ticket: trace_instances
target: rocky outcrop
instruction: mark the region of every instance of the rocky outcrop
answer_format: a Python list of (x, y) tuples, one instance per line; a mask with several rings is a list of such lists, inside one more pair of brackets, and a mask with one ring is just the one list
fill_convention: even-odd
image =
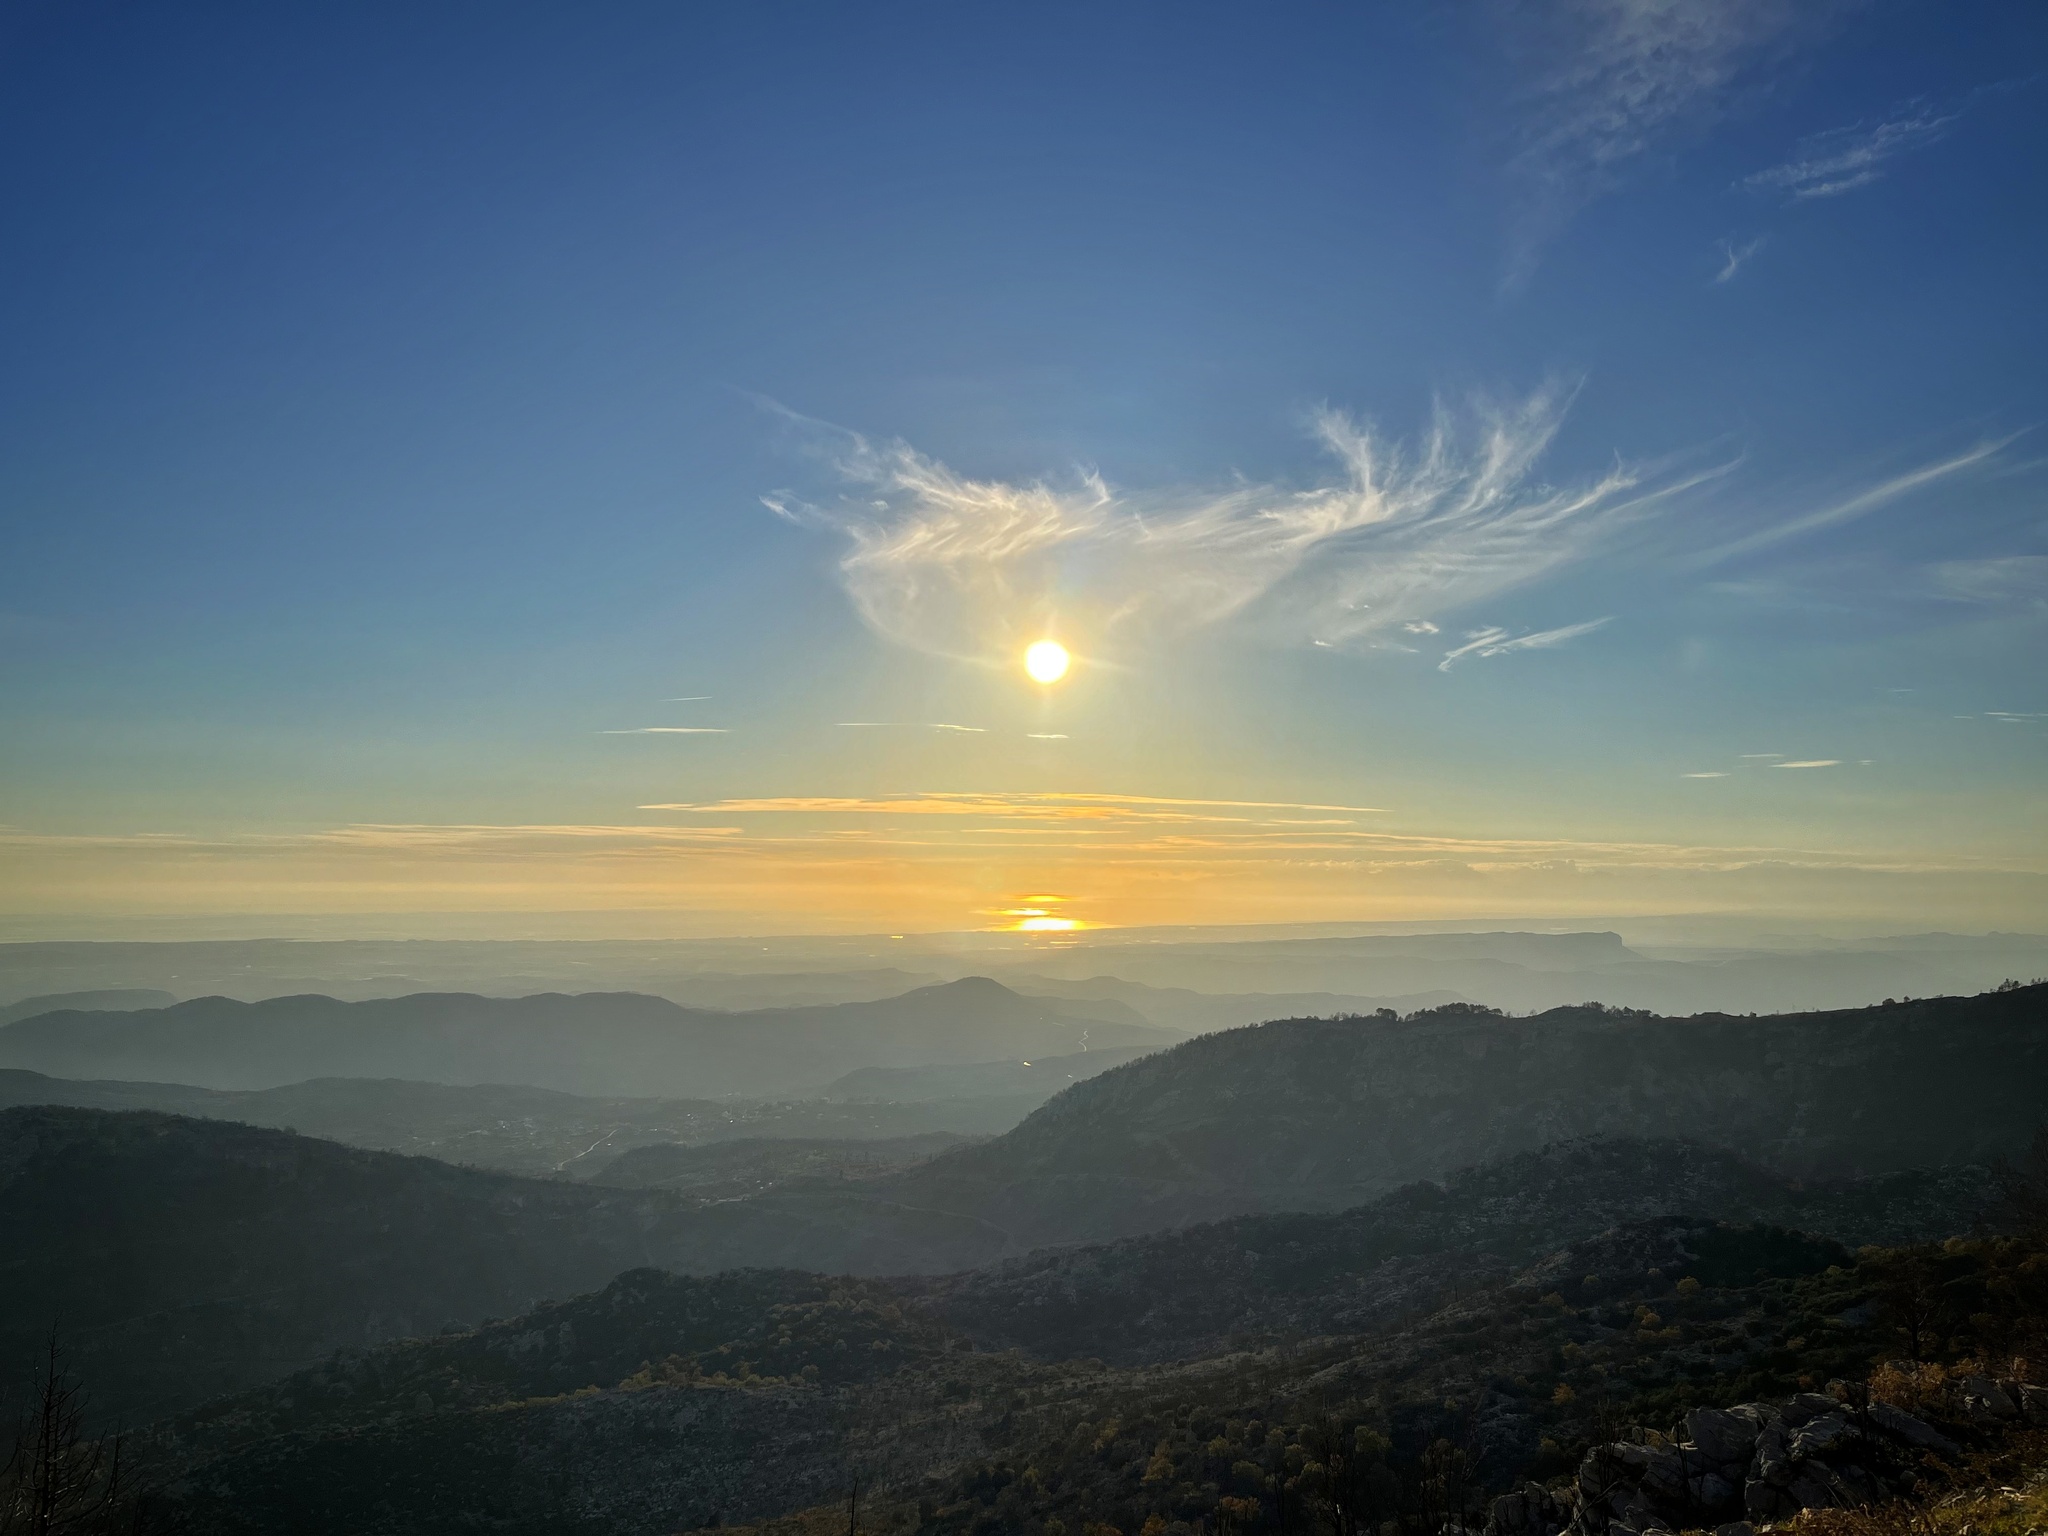
[[(1860, 1506), (1912, 1492), (1924, 1475), (1928, 1455), (1948, 1462), (1961, 1454), (1957, 1442), (1933, 1423), (1890, 1403), (1867, 1401), (1860, 1389), (1836, 1383), (1829, 1394), (1803, 1393), (1779, 1404), (1747, 1403), (1724, 1409), (1697, 1409), (1687, 1416), (1683, 1441), (1649, 1431), (1588, 1451), (1572, 1484), (1551, 1490), (1532, 1484), (1494, 1501), (1486, 1536), (1639, 1536), (1652, 1531), (1716, 1530), (1720, 1536), (1746, 1536), (1754, 1527), (1788, 1519), (1804, 1509)], [(1938, 1395), (1936, 1416), (1964, 1433), (2048, 1425), (2048, 1388), (1969, 1375), (1946, 1384)]]

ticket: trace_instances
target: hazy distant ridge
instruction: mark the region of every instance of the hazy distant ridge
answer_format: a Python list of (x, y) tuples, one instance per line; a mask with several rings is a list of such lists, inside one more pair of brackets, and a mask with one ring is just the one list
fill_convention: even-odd
[(62, 1077), (162, 1081), (229, 1089), (261, 1089), (321, 1077), (398, 1078), (453, 1084), (522, 1084), (584, 1094), (687, 1097), (792, 1095), (813, 1092), (859, 1067), (961, 1064), (1116, 1047), (1169, 1045), (1181, 1036), (1140, 1023), (1070, 1015), (1056, 1001), (1025, 998), (985, 978), (971, 978), (876, 1002), (735, 1013), (685, 1009), (663, 999), (627, 993), (549, 994), (511, 999), (440, 993), (351, 1003), (314, 995), (249, 1003), (206, 997), (167, 1008), (120, 1013), (61, 1011), (19, 1021), (0, 1030), (0, 1063)]

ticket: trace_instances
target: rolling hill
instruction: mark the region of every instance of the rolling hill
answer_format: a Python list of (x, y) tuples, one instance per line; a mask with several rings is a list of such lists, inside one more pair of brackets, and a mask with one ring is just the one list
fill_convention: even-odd
[(669, 1190), (696, 1200), (729, 1200), (802, 1181), (878, 1178), (924, 1162), (971, 1140), (956, 1134), (939, 1132), (907, 1137), (852, 1140), (832, 1139), (737, 1138), (703, 1145), (651, 1144), (629, 1149), (586, 1175), (585, 1182), (608, 1187)]
[[(1701, 1148), (1634, 1143), (1566, 1147), (1399, 1192), (1358, 1212), (1238, 1221), (931, 1282), (845, 1280), (764, 1269), (697, 1280), (634, 1270), (601, 1290), (473, 1331), (350, 1352), (158, 1427), (145, 1446), (169, 1484), (172, 1530), (419, 1533), (461, 1529), (653, 1536), (810, 1510), (785, 1530), (837, 1530), (855, 1477), (868, 1527), (945, 1534), (1119, 1521), (1118, 1530), (1214, 1514), (1221, 1493), (1267, 1495), (1331, 1444), (1414, 1465), (1430, 1444), (1455, 1433), (1483, 1501), (1519, 1477), (1569, 1470), (1559, 1446), (1606, 1433), (1619, 1405), (1665, 1424), (1691, 1404), (1778, 1393), (1864, 1360), (1890, 1336), (1884, 1301), (1898, 1255), (1759, 1223), (1655, 1213), (1693, 1200), (1796, 1209), (1851, 1234), (1943, 1234), (1958, 1221), (1940, 1181), (1900, 1177), (1806, 1189)], [(2025, 1244), (1943, 1249), (1944, 1278), (1974, 1300), (2027, 1271)], [(1073, 1357), (1107, 1340), (1127, 1364)]]
[(867, 1066), (920, 1066), (1066, 1054), (1097, 1048), (1167, 1045), (1182, 1037), (1142, 1023), (1070, 1016), (1049, 1000), (1025, 998), (985, 978), (970, 978), (876, 1002), (732, 1013), (685, 1009), (659, 998), (627, 993), (545, 994), (514, 999), (430, 993), (353, 1003), (313, 995), (246, 1003), (215, 997), (131, 1013), (60, 1011), (18, 1021), (0, 1030), (0, 1064), (63, 1077), (141, 1079), (247, 1091), (326, 1077), (395, 1078), (450, 1084), (520, 1084), (585, 1094), (700, 1098), (794, 1096), (816, 1091), (848, 1072)]
[(526, 1311), (543, 1298), (584, 1292), (637, 1265), (704, 1274), (749, 1265), (801, 1265), (831, 1272), (889, 1273), (927, 1265), (962, 1267), (993, 1258), (1001, 1239), (973, 1221), (824, 1189), (702, 1206), (666, 1192), (518, 1178), (219, 1121), (53, 1107), (0, 1110), (0, 1396), (13, 1399), (42, 1340), (54, 1325), (105, 1416), (136, 1421), (274, 1377), (345, 1346), (371, 1344)]
[(1024, 1059), (911, 1067), (865, 1067), (843, 1076), (821, 1090), (820, 1097), (833, 1101), (907, 1103), (992, 1098), (1023, 1101), (1035, 1107), (1066, 1087), (1149, 1053), (1159, 1047), (1134, 1046)]
[(0, 1007), (0, 1026), (53, 1011), (66, 1010), (93, 1011), (129, 1011), (167, 1007), (176, 1003), (176, 998), (171, 992), (145, 988), (125, 989), (112, 989), (39, 995), (28, 997)]
[[(1980, 1162), (2024, 1144), (2048, 1103), (2048, 986), (1809, 1017), (1668, 1020), (1580, 1009), (1519, 1020), (1465, 1009), (1391, 1020), (1294, 1021), (1199, 1038), (1070, 1087), (1010, 1134), (874, 1178), (780, 1181), (763, 1196), (700, 1205), (665, 1193), (532, 1181), (348, 1148), (252, 1127), (151, 1115), (22, 1108), (0, 1112), (0, 1222), (19, 1256), (0, 1266), (0, 1314), (14, 1355), (54, 1319), (79, 1335), (118, 1404), (178, 1402), (258, 1378), (331, 1348), (517, 1311), (535, 1297), (587, 1288), (636, 1263), (701, 1274), (748, 1265), (874, 1275), (959, 1271), (1048, 1246), (1089, 1242), (1261, 1212), (1344, 1210), (1413, 1184), (1580, 1136), (1682, 1137), (1804, 1180)], [(1680, 1178), (1646, 1156), (1622, 1182), (1667, 1183), (1680, 1209), (1740, 1194), (1740, 1181)], [(1193, 1274), (1204, 1262), (1198, 1245), (1109, 1266), (1117, 1273)], [(1744, 1212), (1807, 1221), (1782, 1193), (1736, 1201)], [(1316, 1240), (1355, 1270), (1371, 1255), (1375, 1236), (1354, 1251)], [(1118, 1283), (1104, 1282), (1103, 1317), (1124, 1306)]]
[(1402, 1018), (1291, 1020), (1200, 1037), (1074, 1085), (999, 1139), (940, 1159), (878, 1186), (902, 1202), (972, 1217), (1007, 1233), (1013, 1250), (1126, 1235), (1257, 1211), (1343, 1209), (1406, 1183), (1580, 1136), (1678, 1137), (1732, 1150), (1778, 1170), (1810, 1177), (1978, 1162), (2019, 1149), (2048, 1114), (2048, 984), (1817, 1015), (1668, 1019), (1589, 1007), (1518, 1018), (1472, 1008), (1447, 1008)]
[(1344, 1212), (1249, 1216), (1086, 1246), (1043, 1250), (979, 1270), (897, 1284), (921, 1306), (986, 1349), (1018, 1348), (1041, 1358), (1089, 1356), (1128, 1365), (1215, 1355), (1306, 1336), (1377, 1332), (1477, 1284), (1494, 1284), (1548, 1252), (1619, 1226), (1680, 1216), (1791, 1227), (1852, 1247), (1921, 1241), (1966, 1227), (1998, 1201), (1993, 1179), (1981, 1168), (1918, 1170), (1859, 1179), (1796, 1181), (1728, 1152), (1679, 1141), (1619, 1138), (1576, 1140), (1458, 1170), (1438, 1182), (1417, 1182)]
[(1007, 1131), (1042, 1102), (1050, 1090), (1011, 1097), (979, 1097), (917, 1103), (582, 1097), (539, 1088), (497, 1085), (458, 1086), (391, 1079), (316, 1079), (271, 1089), (222, 1091), (183, 1084), (60, 1079), (17, 1068), (0, 1068), (0, 1109), (21, 1105), (52, 1105), (111, 1110), (144, 1110), (287, 1129), (351, 1146), (417, 1155), (520, 1174), (580, 1177), (637, 1146), (698, 1146), (741, 1138), (820, 1139), (837, 1142), (933, 1135), (979, 1138)]

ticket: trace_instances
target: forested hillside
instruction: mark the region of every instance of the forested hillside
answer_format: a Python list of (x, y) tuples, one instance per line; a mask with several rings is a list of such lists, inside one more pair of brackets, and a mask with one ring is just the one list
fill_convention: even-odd
[(648, 1265), (699, 1272), (793, 1260), (830, 1272), (907, 1270), (942, 1254), (956, 1268), (992, 1257), (995, 1242), (972, 1223), (827, 1191), (705, 1206), (662, 1190), (608, 1188), (511, 1177), (223, 1122), (57, 1108), (11, 1108), (0, 1120), (0, 1391), (17, 1396), (50, 1329), (66, 1341), (103, 1417), (137, 1421), (284, 1373), (334, 1349), (459, 1328), (603, 1285), (622, 1270)]
[(889, 1187), (897, 1198), (985, 1220), (1006, 1232), (1016, 1249), (1124, 1235), (1253, 1211), (1344, 1209), (1404, 1183), (1583, 1135), (1680, 1137), (1731, 1150), (1787, 1174), (1828, 1176), (1984, 1161), (2024, 1146), (2048, 1104), (2048, 984), (1822, 1014), (1671, 1019), (1586, 1006), (1519, 1018), (1462, 1006), (1409, 1015), (1283, 1021), (1205, 1036), (1071, 1087), (1004, 1137), (917, 1169)]

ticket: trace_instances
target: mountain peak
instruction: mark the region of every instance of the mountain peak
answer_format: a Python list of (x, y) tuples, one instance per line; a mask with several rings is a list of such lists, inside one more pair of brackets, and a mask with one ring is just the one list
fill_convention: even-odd
[(984, 976), (966, 976), (953, 981), (917, 989), (904, 996), (939, 998), (962, 1001), (999, 999), (1025, 1001), (1021, 995), (992, 978)]

